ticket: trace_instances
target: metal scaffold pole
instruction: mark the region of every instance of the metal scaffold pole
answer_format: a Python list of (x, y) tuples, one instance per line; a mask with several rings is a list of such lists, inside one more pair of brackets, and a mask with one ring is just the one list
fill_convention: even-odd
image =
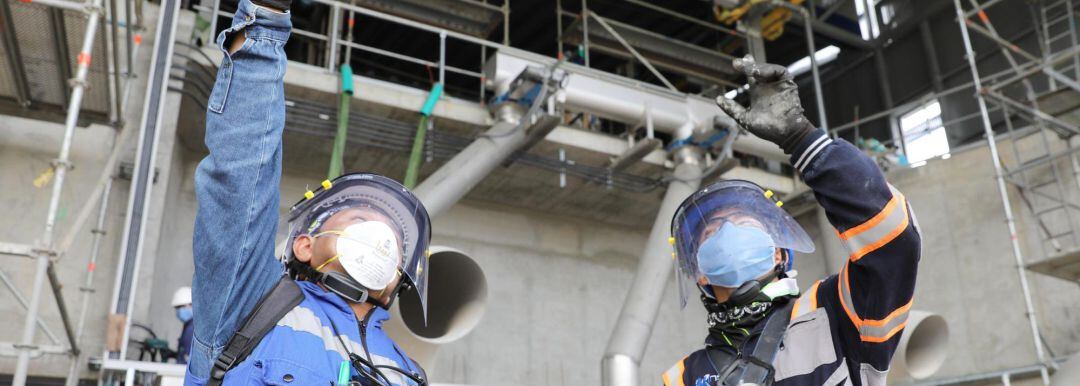
[[(79, 288), (81, 295), (81, 303), (76, 330), (75, 341), (80, 342), (84, 330), (87, 311), (91, 294), (95, 292), (93, 286), (95, 270), (101, 243), (106, 233), (105, 228), (105, 220), (113, 181), (111, 177), (106, 180), (100, 202), (97, 220), (95, 228), (91, 230), (93, 237), (92, 245), (87, 264), (86, 273), (83, 286)], [(78, 380), (79, 356), (75, 356), (70, 364), (68, 376), (65, 382), (65, 386), (76, 386)], [(122, 147), (123, 143), (116, 143), (117, 148)]]
[(984, 95), (975, 60), (975, 56), (968, 31), (963, 9), (959, 0), (953, 0), (965, 48), (965, 55), (972, 74), (978, 103), (995, 173), (998, 190), (1002, 202), (1004, 214), (1010, 237), (1011, 244), (1025, 304), (1026, 315), (1028, 320), (1038, 361), (1043, 364), (1041, 374), (1044, 385), (1050, 385), (1045, 363), (1047, 363), (1032, 302), (1031, 294), (1024, 267), (1024, 260), (1020, 246), (1016, 226), (1011, 207), (1006, 185), (1005, 174), (1002, 167)]
[[(40, 240), (41, 248), (33, 253), (36, 263), (33, 286), (23, 329), (13, 380), (13, 386), (24, 386), (27, 378), (30, 358), (34, 345), (35, 325), (46, 278), (51, 262), (54, 231), (66, 174), (70, 163), (69, 157), (74, 133), (86, 87), (86, 82), (90, 67), (92, 49), (100, 20), (102, 0), (92, 0), (85, 9), (88, 17), (86, 31), (77, 60), (78, 68), (74, 79), (65, 122), (65, 131), (58, 158), (54, 161), (55, 179), (50, 198), (45, 227)], [(72, 355), (78, 355), (78, 349), (72, 335), (68, 337), (72, 340), (71, 351)], [(60, 303), (61, 310), (64, 305)]]

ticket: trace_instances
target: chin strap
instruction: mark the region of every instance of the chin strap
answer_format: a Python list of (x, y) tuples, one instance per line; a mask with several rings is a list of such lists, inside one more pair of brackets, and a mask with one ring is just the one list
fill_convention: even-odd
[(347, 301), (356, 303), (369, 302), (378, 306), (383, 307), (382, 305), (376, 303), (369, 295), (369, 290), (365, 288), (345, 273), (334, 271), (324, 273), (296, 259), (290, 259), (287, 265), (290, 277), (296, 280), (304, 280), (316, 283), (321, 285), (329, 291), (338, 295)]

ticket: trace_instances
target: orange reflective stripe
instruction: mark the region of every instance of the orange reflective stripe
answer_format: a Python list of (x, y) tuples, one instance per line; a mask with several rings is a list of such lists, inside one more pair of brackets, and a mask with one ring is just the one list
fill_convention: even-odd
[(869, 319), (863, 320), (863, 324), (867, 326), (872, 326), (879, 327), (883, 326), (887, 324), (893, 320), (899, 317), (905, 317), (907, 313), (912, 305), (913, 299), (905, 305), (898, 308), (891, 313), (885, 318), (881, 320), (873, 320)]
[(894, 194), (892, 198), (880, 212), (870, 219), (865, 222), (847, 230), (839, 235), (842, 240), (847, 240), (875, 226), (888, 217), (897, 206), (899, 202), (899, 197)]
[(796, 301), (792, 309), (790, 319), (794, 320), (796, 318), (800, 315), (799, 312), (801, 301), (797, 301), (802, 299), (801, 298), (797, 300)]
[(880, 336), (869, 336), (860, 334), (860, 340), (871, 343), (881, 343), (887, 341), (893, 337), (897, 333), (903, 330), (906, 326), (906, 321), (899, 324), (884, 335)]
[(858, 315), (854, 312), (853, 307), (848, 280), (848, 272), (850, 261), (842, 268), (838, 280), (838, 295), (843, 309), (857, 329), (861, 326), (862, 322)]
[(893, 197), (882, 211), (866, 222), (841, 234), (841, 238), (850, 253), (849, 261), (857, 261), (862, 257), (889, 243), (902, 233), (907, 227), (909, 223), (909, 215), (907, 203), (902, 193), (890, 186)]
[(810, 306), (811, 310), (818, 308), (817, 303), (817, 293), (821, 280), (818, 280), (813, 284), (809, 290), (810, 300)]
[(686, 358), (683, 358), (663, 374), (662, 378), (665, 386), (684, 386), (683, 378), (683, 374), (685, 370), (685, 365), (684, 363)]
[(860, 334), (860, 340), (865, 342), (878, 343), (884, 342), (890, 339), (897, 333), (903, 330), (906, 325), (913, 300), (893, 311), (882, 320), (861, 319), (854, 310), (849, 279), (849, 261), (841, 271), (839, 280), (838, 289), (841, 306)]

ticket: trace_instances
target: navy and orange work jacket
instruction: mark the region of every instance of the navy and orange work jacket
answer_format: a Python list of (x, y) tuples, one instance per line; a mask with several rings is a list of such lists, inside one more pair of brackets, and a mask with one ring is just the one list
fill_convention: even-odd
[[(781, 347), (772, 363), (775, 370), (774, 385), (885, 385), (889, 364), (907, 321), (912, 302), (921, 247), (920, 231), (913, 212), (903, 194), (889, 184), (875, 163), (855, 147), (841, 139), (833, 140), (818, 130), (792, 153), (791, 162), (811, 189), (845, 246), (846, 262), (839, 273), (813, 283), (796, 301)], [(682, 359), (663, 374), (664, 385), (707, 386), (717, 385), (717, 371), (702, 348)]]

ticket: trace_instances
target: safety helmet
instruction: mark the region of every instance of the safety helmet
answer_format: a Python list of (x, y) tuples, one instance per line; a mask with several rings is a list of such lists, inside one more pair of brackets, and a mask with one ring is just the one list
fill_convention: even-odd
[(370, 173), (350, 173), (322, 183), (317, 190), (305, 192), (305, 197), (291, 207), (288, 218), (288, 238), (281, 255), (291, 276), (296, 278), (299, 273), (296, 268), (302, 266), (309, 272), (315, 272), (298, 261), (293, 253), (293, 243), (298, 236), (318, 232), (323, 222), (336, 211), (347, 208), (362, 208), (376, 211), (388, 219), (393, 224), (388, 224), (400, 239), (402, 261), (399, 267), (402, 273), (402, 280), (397, 289), (404, 289), (418, 297), (426, 319), (428, 253), (431, 231), (429, 216), (421, 201), (401, 184), (387, 177)]
[(701, 291), (697, 279), (705, 277), (700, 269), (697, 255), (698, 249), (705, 240), (704, 231), (709, 224), (719, 221), (730, 221), (735, 218), (752, 218), (756, 227), (760, 223), (760, 228), (771, 237), (775, 248), (792, 250), (807, 253), (815, 251), (814, 243), (801, 226), (786, 212), (781, 208), (781, 202), (772, 200), (772, 193), (751, 182), (743, 180), (724, 180), (712, 184), (696, 192), (682, 202), (676, 211), (672, 220), (671, 231), (676, 263), (676, 276), (679, 288), (680, 306), (685, 307), (688, 297), (697, 290)]
[(171, 303), (172, 307), (177, 307), (184, 306), (192, 304), (192, 288), (185, 286), (177, 289), (173, 294)]

